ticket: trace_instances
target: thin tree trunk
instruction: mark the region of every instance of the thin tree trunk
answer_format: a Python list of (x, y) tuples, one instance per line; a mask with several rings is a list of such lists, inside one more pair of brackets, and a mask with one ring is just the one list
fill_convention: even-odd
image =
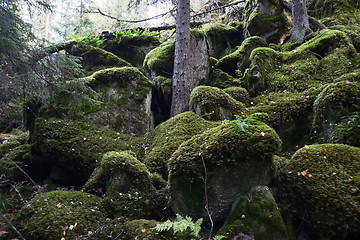
[(309, 18), (307, 13), (306, 0), (292, 0), (292, 32), (291, 39), (289, 40), (296, 42), (302, 42), (304, 39), (306, 35), (307, 30), (311, 29), (310, 28), (309, 22)]
[(172, 89), (172, 96), (171, 111), (170, 115), (174, 116), (187, 110), (190, 96), (190, 87), (191, 79), (189, 59), (190, 57), (190, 0), (178, 0), (177, 3), (176, 28), (175, 47), (174, 72), (173, 74)]
[[(46, 11), (45, 28), (45, 34), (44, 38), (45, 42), (45, 46), (48, 46), (49, 41), (50, 29), (50, 15), (51, 13), (49, 8), (47, 8)], [(50, 0), (47, 0), (47, 3), (50, 7)]]

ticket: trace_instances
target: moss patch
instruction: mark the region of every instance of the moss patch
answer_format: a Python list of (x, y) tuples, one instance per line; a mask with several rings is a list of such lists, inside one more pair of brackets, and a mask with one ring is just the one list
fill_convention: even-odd
[(307, 146), (297, 151), (292, 157), (289, 163), (280, 175), (282, 200), (287, 213), (301, 219), (306, 216), (305, 222), (310, 229), (321, 239), (344, 238), (349, 234), (357, 232), (360, 221), (359, 202), (360, 204), (360, 182), (355, 179), (359, 179), (360, 165), (360, 148), (337, 144), (324, 144)]
[(227, 93), (219, 88), (207, 86), (199, 86), (194, 88), (190, 95), (189, 108), (192, 111), (196, 112), (206, 119), (211, 120), (219, 120), (232, 119), (234, 114), (241, 111), (245, 106), (243, 103), (239, 102), (234, 99)]
[[(20, 232), (28, 239), (60, 239), (64, 237), (71, 239), (83, 235), (88, 236), (93, 233), (99, 227), (106, 224), (106, 218), (99, 207), (100, 198), (90, 194), (81, 192), (53, 191), (36, 196), (29, 202), (29, 206), (24, 206), (17, 215), (14, 222)], [(94, 235), (94, 236), (101, 238), (101, 230), (99, 233)]]
[(167, 179), (168, 172), (168, 168), (167, 163), (171, 156), (174, 151), (185, 141), (189, 139), (193, 136), (198, 132), (201, 133), (211, 128), (219, 125), (219, 123), (207, 121), (198, 116), (192, 112), (184, 112), (164, 122), (159, 125), (152, 131), (146, 136), (147, 140), (150, 144), (148, 154), (145, 159), (145, 163), (151, 172), (156, 172), (162, 175), (164, 179)]

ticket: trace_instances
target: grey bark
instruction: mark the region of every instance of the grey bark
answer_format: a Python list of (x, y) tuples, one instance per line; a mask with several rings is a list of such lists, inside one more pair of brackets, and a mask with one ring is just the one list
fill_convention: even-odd
[(306, 31), (310, 29), (309, 18), (307, 13), (306, 0), (292, 0), (292, 34), (290, 40), (293, 41), (298, 42), (302, 42), (304, 39), (306, 35)]
[(174, 116), (187, 110), (190, 96), (190, 85), (192, 81), (190, 71), (190, 66), (189, 62), (190, 54), (190, 0), (178, 0), (177, 3), (176, 28), (175, 45), (174, 71), (173, 75), (172, 88), (172, 99), (170, 115)]

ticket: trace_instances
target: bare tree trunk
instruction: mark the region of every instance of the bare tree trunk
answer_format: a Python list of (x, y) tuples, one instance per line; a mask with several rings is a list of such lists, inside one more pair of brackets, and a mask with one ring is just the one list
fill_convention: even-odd
[(190, 83), (192, 82), (191, 75), (189, 60), (190, 56), (190, 0), (178, 0), (177, 3), (176, 28), (175, 47), (174, 72), (173, 74), (172, 89), (172, 96), (171, 111), (170, 115), (174, 116), (187, 110), (190, 96)]
[[(45, 42), (45, 46), (48, 46), (49, 41), (50, 25), (50, 15), (51, 13), (49, 8), (47, 8), (46, 11), (45, 28), (45, 34), (44, 38)], [(50, 7), (50, 0), (47, 0), (47, 3)]]
[(306, 31), (310, 29), (309, 20), (308, 14), (307, 13), (306, 0), (292, 0), (292, 30), (291, 41), (299, 42), (303, 41), (306, 34)]

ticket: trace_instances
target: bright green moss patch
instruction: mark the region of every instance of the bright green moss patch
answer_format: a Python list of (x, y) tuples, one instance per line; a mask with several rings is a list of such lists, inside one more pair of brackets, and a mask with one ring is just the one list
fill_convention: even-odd
[(243, 103), (239, 102), (234, 99), (227, 93), (219, 88), (207, 86), (199, 86), (194, 88), (190, 95), (189, 108), (192, 111), (197, 112), (201, 116), (206, 119), (211, 120), (219, 120), (232, 119), (234, 114), (241, 111), (245, 106)]
[(168, 41), (162, 44), (158, 47), (150, 51), (146, 56), (144, 60), (144, 66), (147, 70), (156, 72), (157, 75), (168, 77), (171, 77), (174, 63), (173, 64), (174, 58), (175, 42), (175, 38), (173, 38)]
[(231, 239), (244, 231), (250, 233), (254, 236), (255, 239), (266, 239), (273, 240), (288, 239), (286, 228), (274, 198), (267, 187), (263, 186), (253, 187), (247, 195), (241, 197), (225, 222), (224, 227), (220, 230), (219, 235), (224, 235), (226, 239)]
[(40, 118), (36, 120), (35, 129), (33, 136), (34, 151), (45, 159), (49, 163), (63, 168), (72, 177), (81, 183), (85, 182), (101, 158), (103, 154), (109, 151), (115, 150), (119, 151), (124, 150), (133, 150), (138, 153), (138, 149), (134, 143), (135, 139), (108, 129), (91, 126), (81, 122), (65, 120), (51, 119), (46, 120)]
[(14, 224), (26, 239), (59, 239), (64, 238), (72, 239), (82, 235), (88, 236), (94, 233), (94, 237), (96, 237), (104, 239), (104, 232), (100, 232), (95, 235), (95, 230), (99, 227), (106, 224), (106, 218), (99, 207), (100, 198), (90, 194), (81, 192), (55, 191), (39, 194), (30, 201), (28, 206), (24, 206), (17, 215), (15, 219)]
[(141, 192), (148, 193), (151, 191), (151, 182), (150, 175), (145, 165), (136, 158), (134, 153), (130, 152), (118, 152), (112, 151), (104, 154), (100, 162), (99, 169), (96, 169), (87, 182), (84, 187), (87, 191), (91, 190), (98, 188), (106, 189), (106, 193), (109, 195), (115, 195), (119, 193), (125, 193), (131, 188), (137, 190)]
[(225, 93), (227, 93), (233, 98), (237, 101), (244, 103), (245, 105), (249, 105), (251, 101), (250, 97), (246, 89), (241, 87), (229, 87), (224, 89), (223, 89)]
[(167, 163), (171, 156), (173, 152), (177, 149), (180, 144), (189, 139), (196, 134), (199, 133), (199, 134), (211, 128), (220, 125), (216, 122), (207, 121), (198, 116), (192, 112), (184, 112), (164, 122), (157, 126), (154, 130), (149, 133), (146, 137), (150, 143), (149, 150), (148, 154), (145, 159), (145, 163), (151, 172), (156, 172), (162, 175), (164, 179), (167, 179), (168, 172), (168, 168)]
[(199, 84), (204, 85), (211, 86), (213, 87), (224, 88), (236, 86), (240, 86), (240, 82), (235, 79), (234, 77), (229, 74), (225, 72), (220, 69), (215, 69), (215, 70), (211, 72), (210, 77), (207, 79), (206, 79)]
[(305, 223), (320, 239), (332, 239), (343, 238), (352, 233), (359, 231), (358, 227), (360, 222), (360, 183), (355, 180), (359, 177), (360, 167), (360, 148), (337, 144), (324, 144), (307, 146), (297, 151), (292, 157), (290, 162), (280, 174), (280, 179), (282, 200), (287, 213), (300, 219), (305, 216)]

